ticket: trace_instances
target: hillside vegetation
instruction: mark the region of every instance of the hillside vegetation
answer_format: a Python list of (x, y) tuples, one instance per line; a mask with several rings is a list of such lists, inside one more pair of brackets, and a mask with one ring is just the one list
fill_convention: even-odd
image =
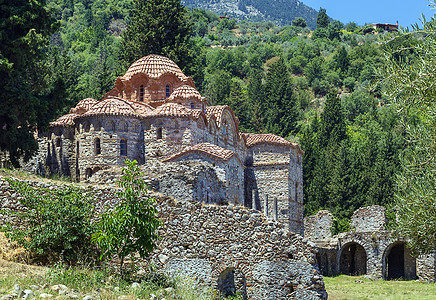
[[(240, 129), (247, 132), (270, 132), (300, 143), (304, 151), (304, 186), (305, 214), (309, 215), (321, 209), (329, 209), (336, 216), (334, 232), (348, 230), (348, 220), (354, 210), (362, 206), (375, 204), (389, 205), (393, 202), (395, 174), (400, 168), (399, 157), (404, 148), (404, 127), (400, 126), (398, 116), (389, 99), (383, 97), (381, 88), (373, 84), (377, 79), (375, 71), (385, 65), (384, 50), (416, 45), (416, 39), (411, 37), (388, 44), (378, 43), (378, 35), (363, 35), (355, 23), (343, 24), (338, 21), (330, 21), (324, 9), (320, 13), (317, 30), (310, 30), (313, 17), (295, 20), (291, 25), (280, 27), (271, 22), (238, 21), (234, 19), (220, 19), (218, 14), (195, 8), (187, 12), (186, 19), (191, 22), (192, 30), (189, 46), (192, 60), (183, 72), (194, 78), (197, 88), (208, 100), (210, 105), (228, 104), (240, 119)], [(132, 0), (47, 0), (47, 6), (58, 23), (57, 29), (44, 49), (46, 56), (38, 65), (39, 95), (54, 95), (61, 100), (49, 111), (51, 120), (58, 117), (83, 98), (92, 97), (98, 99), (113, 87), (115, 78), (126, 72), (121, 60), (123, 34), (132, 19)], [(261, 12), (269, 2), (255, 1), (239, 1), (246, 7), (253, 5)], [(416, 53), (411, 49), (396, 56), (397, 61), (413, 60)], [(272, 11), (287, 11), (278, 7), (288, 1), (275, 1)]]
[(183, 0), (182, 3), (188, 7), (193, 8), (198, 8), (214, 12), (223, 16), (227, 16), (238, 19), (239, 21), (246, 20), (256, 22), (272, 22), (280, 26), (290, 25), (293, 20), (299, 17), (304, 18), (310, 28), (314, 29), (316, 25), (317, 10), (309, 7), (302, 2), (297, 0), (286, 0), (282, 1), (268, 0), (218, 0), (214, 1), (196, 0)]

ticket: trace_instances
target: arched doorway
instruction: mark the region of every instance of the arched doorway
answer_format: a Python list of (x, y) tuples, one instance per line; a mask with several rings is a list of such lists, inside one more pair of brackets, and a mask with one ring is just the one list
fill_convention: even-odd
[(416, 279), (416, 259), (411, 256), (410, 249), (406, 246), (405, 242), (397, 242), (390, 245), (387, 249), (384, 256), (384, 277), (389, 280), (392, 279), (399, 279), (401, 278), (409, 280), (412, 279)]
[(239, 270), (233, 267), (229, 267), (220, 273), (217, 283), (217, 288), (221, 295), (225, 297), (240, 295), (244, 300), (247, 299), (246, 282), (245, 275)]
[(367, 268), (367, 256), (365, 251), (363, 247), (355, 242), (352, 242), (345, 245), (342, 249), (340, 255), (339, 265), (341, 274), (352, 275), (361, 275), (366, 274)]

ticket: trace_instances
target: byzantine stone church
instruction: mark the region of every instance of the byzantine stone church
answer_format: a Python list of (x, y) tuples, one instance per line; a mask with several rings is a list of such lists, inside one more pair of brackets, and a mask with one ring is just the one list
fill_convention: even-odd
[(185, 75), (173, 61), (165, 57), (151, 54), (140, 59), (131, 65), (123, 76), (116, 79), (114, 89), (105, 94), (101, 100), (87, 98), (82, 100), (65, 115), (51, 123), (49, 132), (38, 134), (39, 152), (26, 166), (26, 170), (43, 175), (58, 174), (71, 177), (73, 181), (87, 181), (98, 176), (105, 169), (123, 166), (126, 159), (137, 160), (141, 166), (153, 161), (169, 165), (176, 163), (188, 165), (192, 162), (207, 162), (215, 171), (221, 182), (218, 192), (210, 192), (211, 183), (204, 178), (198, 180), (196, 196), (199, 201), (216, 203), (223, 202), (243, 205), (262, 211), (280, 221), (288, 224), (291, 231), (301, 233), (303, 229), (303, 210), (302, 151), (298, 145), (273, 134), (255, 134), (239, 132), (239, 120), (229, 105), (208, 106), (207, 99), (196, 90), (193, 79)]

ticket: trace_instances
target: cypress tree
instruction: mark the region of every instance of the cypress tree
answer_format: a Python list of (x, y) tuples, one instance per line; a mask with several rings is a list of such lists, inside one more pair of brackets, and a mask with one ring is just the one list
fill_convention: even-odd
[(293, 92), (293, 88), (288, 70), (282, 57), (277, 62), (271, 65), (267, 75), (266, 86), (266, 97), (267, 102), (266, 106), (267, 131), (286, 137), (296, 128), (297, 109), (296, 98)]
[(327, 28), (329, 23), (330, 23), (328, 15), (326, 13), (326, 9), (322, 8), (321, 7), (317, 16), (317, 22), (316, 20), (317, 28)]
[(190, 48), (190, 38), (192, 27), (188, 16), (186, 7), (182, 6), (179, 0), (134, 0), (133, 5), (131, 22), (126, 30), (123, 34), (121, 62), (124, 67), (128, 66), (136, 60), (149, 54), (159, 54), (170, 58), (184, 70), (189, 67), (192, 59), (192, 54)]

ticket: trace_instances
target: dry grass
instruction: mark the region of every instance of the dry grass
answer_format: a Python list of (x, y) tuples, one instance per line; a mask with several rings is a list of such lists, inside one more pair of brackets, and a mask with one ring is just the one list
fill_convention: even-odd
[(21, 247), (15, 242), (10, 242), (5, 236), (3, 232), (0, 232), (0, 259), (8, 261), (12, 261), (21, 263), (25, 263), (31, 261), (31, 257), (30, 253), (25, 250), (25, 249)]
[(436, 283), (423, 283), (415, 281), (402, 281), (398, 280), (390, 281), (372, 281), (359, 276), (348, 276), (342, 275), (335, 277), (324, 277), (326, 289), (330, 300), (371, 300), (375, 299), (392, 300), (404, 300), (408, 299), (431, 300), (436, 299)]

